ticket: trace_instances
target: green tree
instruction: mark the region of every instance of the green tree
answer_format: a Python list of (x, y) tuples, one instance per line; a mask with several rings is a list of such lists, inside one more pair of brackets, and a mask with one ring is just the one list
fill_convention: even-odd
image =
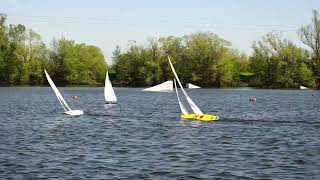
[(7, 28), (6, 24), (5, 24), (7, 16), (4, 14), (0, 14), (0, 84), (4, 84), (5, 82), (5, 75), (6, 77), (5, 70), (5, 59), (7, 54), (8, 48)]
[(253, 45), (253, 54), (250, 58), (250, 63), (251, 69), (255, 75), (255, 79), (252, 82), (254, 86), (272, 88), (282, 88), (280, 87), (291, 88), (297, 87), (300, 85), (307, 85), (310, 87), (314, 87), (314, 77), (313, 77), (310, 69), (306, 66), (305, 62), (308, 58), (303, 49), (299, 48), (290, 41), (283, 38), (281, 34), (277, 33), (269, 33), (264, 36), (261, 41), (255, 42)]
[(96, 84), (103, 83), (106, 71), (108, 67), (106, 63), (103, 55), (100, 49), (96, 47), (91, 45), (81, 44), (77, 44), (73, 41), (62, 38), (63, 39), (55, 40), (51, 43), (53, 47), (50, 53), (51, 61), (54, 66), (52, 70), (53, 78), (61, 85), (71, 84), (90, 85)]
[(133, 71), (132, 68), (128, 54), (121, 54), (121, 52), (119, 46), (118, 47), (113, 53), (113, 64), (112, 68), (116, 73), (116, 84), (123, 86), (131, 85), (132, 79), (131, 75)]
[(219, 68), (226, 65), (227, 58), (225, 57), (229, 50), (231, 43), (225, 40), (210, 32), (198, 33), (192, 34), (184, 37), (186, 45), (185, 55), (183, 64), (187, 65), (187, 69), (188, 73), (183, 74), (189, 74), (192, 76), (185, 79), (189, 79), (194, 83), (206, 87), (215, 86), (219, 87), (223, 85), (223, 78), (225, 71)]
[(9, 84), (19, 84), (21, 83), (25, 73), (24, 71), (25, 69), (23, 63), (23, 58), (21, 53), (23, 48), (24, 48), (25, 32), (25, 28), (23, 25), (19, 24), (17, 25), (10, 25), (7, 33), (8, 43), (6, 49), (4, 50), (5, 54), (3, 61), (4, 61), (4, 67), (2, 72), (3, 74), (4, 82), (5, 82)]
[(45, 79), (43, 71), (44, 69), (48, 69), (50, 64), (49, 63), (49, 51), (46, 46), (43, 42), (40, 35), (33, 31), (34, 30), (29, 30), (29, 31), (26, 38), (25, 46), (23, 55), (24, 61), (25, 70), (26, 82), (32, 85), (42, 85)]
[(172, 36), (149, 39), (146, 46), (138, 45), (134, 42), (129, 44), (128, 50), (125, 52), (121, 52), (118, 47), (114, 52), (113, 62), (114, 62), (113, 68), (117, 75), (116, 80), (120, 85), (141, 86), (148, 86), (157, 84), (167, 80), (174, 79), (168, 62), (167, 57), (170, 56), (181, 81), (184, 83), (191, 82), (205, 87), (218, 86), (236, 86), (239, 82), (239, 68), (238, 68), (241, 57), (238, 53), (230, 48), (231, 44), (227, 41), (210, 32), (200, 32), (180, 37), (176, 37)]
[(320, 86), (320, 18), (319, 13), (317, 10), (313, 10), (313, 16), (311, 24), (301, 27), (298, 33), (302, 42), (309, 47), (312, 51), (312, 59), (307, 63), (310, 65), (317, 80), (317, 87), (319, 90)]
[(166, 57), (170, 56), (172, 61), (175, 65), (176, 70), (179, 75), (179, 77), (183, 70), (183, 66), (178, 66), (176, 65), (183, 64), (183, 60), (185, 57), (185, 46), (183, 42), (183, 38), (179, 37), (169, 36), (167, 37), (161, 37), (159, 38), (159, 42), (161, 50), (161, 56), (159, 60), (158, 60), (162, 75), (159, 80), (162, 82), (169, 80), (172, 80), (174, 76), (173, 75), (170, 66), (168, 66), (168, 58)]

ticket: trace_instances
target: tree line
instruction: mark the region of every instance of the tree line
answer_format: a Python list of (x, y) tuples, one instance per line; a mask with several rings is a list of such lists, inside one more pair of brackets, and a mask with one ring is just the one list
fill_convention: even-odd
[(94, 85), (103, 84), (106, 70), (108, 69), (113, 83), (118, 86), (151, 86), (174, 78), (166, 57), (170, 57), (182, 82), (195, 84), (204, 87), (226, 87), (247, 86), (267, 88), (296, 88), (301, 85), (320, 88), (320, 17), (318, 11), (314, 10), (311, 23), (300, 28), (297, 33), (302, 43), (309, 47), (308, 49), (300, 47), (288, 39), (284, 38), (281, 33), (273, 32), (268, 33), (252, 44), (252, 54), (249, 56), (234, 49), (230, 42), (211, 32), (198, 32), (180, 37), (173, 36), (150, 38), (143, 45), (131, 40), (124, 51), (118, 46), (113, 52), (111, 68), (107, 65), (100, 49), (91, 45), (79, 44), (74, 41), (62, 38), (53, 40), (49, 49), (42, 41), (40, 35), (31, 30), (27, 30), (23, 25), (5, 25), (6, 15), (0, 14), (0, 85), (42, 85), (47, 83), (42, 70), (47, 69), (55, 82), (60, 85)]
[(0, 85), (4, 86), (11, 85), (45, 85), (47, 82), (44, 73), (45, 68), (51, 76), (54, 82), (58, 85), (95, 85), (102, 84), (104, 81), (105, 73), (108, 67), (101, 51), (98, 47), (91, 45), (83, 44), (79, 44), (72, 40), (68, 40), (64, 38), (58, 39), (53, 39), (50, 47), (47, 47), (41, 38), (41, 36), (32, 30), (27, 30), (25, 26), (20, 24), (7, 26), (6, 23), (7, 16), (4, 14), (0, 14)]
[(269, 88), (298, 88), (300, 85), (320, 88), (320, 21), (318, 12), (314, 9), (312, 21), (309, 25), (303, 26), (298, 30), (298, 35), (303, 43), (308, 46), (312, 50), (307, 50), (296, 45), (291, 41), (283, 37), (281, 33), (271, 32), (252, 44), (253, 53), (249, 57), (233, 49), (230, 42), (210, 32), (199, 32), (181, 37), (170, 36), (150, 39), (144, 44), (138, 44), (134, 42), (129, 43), (127, 50), (123, 51), (118, 46), (113, 53), (113, 69), (115, 73), (115, 82), (121, 86), (151, 86), (173, 78), (167, 59), (170, 56), (182, 82), (187, 83), (193, 83), (205, 87), (223, 87), (246, 86)]

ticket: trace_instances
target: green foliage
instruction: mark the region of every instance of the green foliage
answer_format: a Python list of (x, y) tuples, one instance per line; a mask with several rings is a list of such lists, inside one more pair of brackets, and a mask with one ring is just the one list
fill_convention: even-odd
[(249, 58), (245, 55), (231, 49), (231, 43), (210, 32), (200, 32), (180, 37), (169, 36), (157, 39), (153, 38), (148, 41), (146, 46), (138, 45), (134, 42), (129, 44), (129, 49), (125, 52), (121, 52), (119, 47), (115, 50), (113, 59), (114, 61), (113, 68), (116, 74), (116, 84), (124, 86), (150, 86), (173, 78), (172, 73), (168, 64), (167, 57), (170, 56), (182, 82), (185, 83), (190, 82), (205, 87), (210, 87), (251, 86), (269, 88), (295, 88), (301, 85), (311, 87), (315, 87), (315, 78), (308, 64), (309, 54), (286, 39), (282, 38), (281, 34), (277, 33), (270, 33), (264, 36), (262, 40), (258, 41), (253, 44), (253, 55)]
[(91, 45), (81, 44), (77, 44), (73, 41), (62, 38), (58, 40), (54, 40), (53, 45), (53, 50), (50, 52), (54, 67), (51, 73), (53, 74), (53, 78), (62, 85), (71, 84), (77, 84), (82, 85), (103, 83), (105, 74), (107, 69), (107, 66), (104, 60), (104, 57), (100, 49), (96, 47)]
[(210, 32), (199, 32), (179, 37), (171, 36), (149, 39), (144, 46), (131, 40), (124, 52), (118, 45), (113, 54), (113, 64), (111, 70), (107, 65), (101, 50), (97, 47), (85, 44), (79, 44), (74, 41), (62, 38), (53, 40), (49, 49), (43, 42), (40, 35), (20, 24), (16, 25), (6, 25), (6, 14), (0, 14), (0, 85), (20, 85), (24, 84), (37, 85), (47, 84), (43, 71), (46, 68), (57, 85), (83, 86), (103, 84), (107, 68), (114, 83), (121, 86), (150, 86), (161, 83), (167, 80), (173, 80), (173, 75), (166, 57), (170, 57), (183, 84), (192, 83), (204, 87), (218, 87), (249, 86), (269, 88), (295, 88), (301, 85), (309, 87), (320, 87), (320, 17), (318, 11), (314, 10), (311, 24), (300, 28), (299, 33), (300, 38), (311, 50), (305, 50), (298, 47), (290, 41), (284, 38), (278, 33), (268, 33), (252, 45), (253, 54), (249, 57), (231, 48), (231, 43)]
[(10, 25), (9, 27), (5, 26), (5, 20), (1, 26), (4, 28), (3, 35), (4, 43), (1, 48), (1, 72), (0, 76), (1, 84), (9, 83), (12, 84), (20, 84), (24, 74), (24, 70), (23, 59), (21, 54), (25, 37), (25, 28), (22, 24), (16, 25)]
[(37, 85), (41, 85), (48, 82), (46, 82), (43, 70), (47, 69), (55, 81), (59, 85), (75, 84), (88, 85), (104, 83), (105, 74), (108, 67), (105, 62), (104, 57), (100, 49), (92, 45), (78, 44), (73, 41), (64, 39), (53, 40), (51, 49), (48, 49), (41, 39), (41, 36), (32, 30), (27, 30), (22, 24), (7, 26), (5, 23), (6, 19), (6, 15), (0, 13), (0, 85), (20, 85), (24, 84)]
[(309, 60), (308, 64), (311, 68), (317, 80), (317, 88), (320, 89), (320, 16), (318, 11), (317, 10), (313, 10), (313, 16), (311, 24), (304, 26), (299, 29), (299, 34), (301, 41), (311, 49), (311, 53), (312, 57)]
[(140, 86), (147, 86), (154, 85), (173, 78), (171, 70), (168, 64), (167, 56), (170, 56), (182, 82), (185, 83), (190, 82), (204, 87), (217, 86), (236, 86), (238, 83), (238, 73), (237, 69), (239, 56), (230, 47), (230, 42), (227, 41), (210, 32), (199, 32), (187, 36), (179, 37), (170, 36), (157, 39), (154, 38), (149, 40), (146, 46), (142, 46), (135, 43), (129, 45), (128, 51), (122, 53), (118, 47), (114, 53), (113, 61), (114, 60), (113, 68), (117, 74), (116, 81), (119, 85)]
[(250, 66), (252, 71), (255, 75), (252, 81), (252, 85), (260, 87), (273, 88), (278, 88), (282, 87), (287, 88), (292, 88), (299, 87), (299, 85), (306, 85), (309, 87), (314, 87), (315, 80), (313, 75), (310, 69), (306, 65), (304, 61), (308, 58), (307, 54), (300, 48), (296, 46), (291, 42), (286, 39), (282, 38), (281, 34), (273, 33), (269, 33), (263, 37), (261, 41), (256, 42), (253, 44), (253, 48), (254, 52), (250, 59)]

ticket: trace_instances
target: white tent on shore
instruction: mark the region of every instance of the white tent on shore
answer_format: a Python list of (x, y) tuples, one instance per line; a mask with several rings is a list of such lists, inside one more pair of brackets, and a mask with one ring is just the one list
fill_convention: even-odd
[(169, 92), (173, 91), (173, 81), (168, 81), (164, 82), (155, 86), (148, 88), (144, 89), (143, 91), (161, 92)]

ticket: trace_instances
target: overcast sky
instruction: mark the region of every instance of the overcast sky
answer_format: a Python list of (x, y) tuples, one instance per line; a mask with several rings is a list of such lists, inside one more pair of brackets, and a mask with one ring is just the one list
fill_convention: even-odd
[(172, 35), (181, 36), (199, 31), (210, 31), (231, 42), (233, 47), (243, 52), (250, 54), (252, 42), (258, 40), (265, 34), (272, 31), (278, 31), (283, 32), (283, 35), (296, 43), (301, 44), (297, 35), (297, 31), (300, 26), (310, 23), (312, 15), (312, 9), (320, 10), (320, 0), (270, 0), (266, 1), (258, 0), (173, 0), (163, 0), (159, 1), (145, 0), (73, 0), (0, 0), (0, 12), (8, 15), (7, 24), (24, 24), (28, 29), (32, 29), (41, 35), (44, 41), (48, 44), (54, 37), (59, 38), (63, 37), (74, 40), (80, 43), (85, 43), (97, 45), (103, 52), (109, 64), (111, 60), (112, 53), (116, 46), (120, 45), (122, 49), (126, 49), (128, 41), (134, 40), (143, 44), (149, 37), (156, 37)]

